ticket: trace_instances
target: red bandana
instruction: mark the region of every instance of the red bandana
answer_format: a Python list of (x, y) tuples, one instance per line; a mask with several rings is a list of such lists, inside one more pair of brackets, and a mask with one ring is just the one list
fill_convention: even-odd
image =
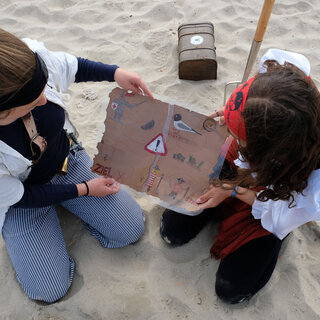
[(224, 117), (227, 125), (231, 132), (235, 134), (238, 138), (245, 141), (246, 139), (246, 132), (244, 120), (241, 114), (244, 108), (248, 93), (250, 87), (255, 77), (253, 77), (243, 84), (236, 89), (232, 94), (226, 104), (224, 112)]

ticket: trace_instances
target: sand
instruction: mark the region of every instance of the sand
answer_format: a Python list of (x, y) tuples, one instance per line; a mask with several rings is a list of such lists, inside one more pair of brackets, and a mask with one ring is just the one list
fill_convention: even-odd
[[(170, 248), (160, 239), (159, 224), (162, 208), (141, 197), (136, 198), (146, 213), (146, 232), (139, 242), (126, 248), (109, 250), (103, 248), (84, 229), (81, 222), (69, 213), (59, 209), (65, 238), (70, 253), (77, 263), (75, 278), (70, 291), (63, 300), (53, 305), (45, 306), (30, 300), (18, 285), (2, 239), (0, 243), (0, 319), (135, 319), (169, 320), (173, 319), (220, 320), (264, 319), (277, 320), (320, 319), (320, 277), (319, 228), (316, 222), (296, 229), (282, 250), (278, 263), (270, 281), (249, 303), (233, 306), (222, 303), (217, 297), (214, 290), (215, 275), (219, 262), (210, 258), (209, 250), (218, 226), (213, 224), (207, 226), (191, 243), (179, 248)], [(30, 0), (0, 0), (0, 26), (21, 37), (28, 37), (45, 42), (49, 49), (68, 52), (75, 55), (112, 64), (117, 64), (140, 74), (157, 98), (179, 101), (183, 106), (192, 105), (193, 110), (206, 114), (222, 106), (224, 85), (227, 81), (241, 80), (263, 1), (248, 0), (122, 1)], [(273, 47), (300, 52), (307, 56), (311, 64), (311, 74), (316, 84), (320, 85), (319, 38), (320, 4), (318, 0), (285, 0), (276, 2), (259, 55)], [(218, 80), (193, 82), (178, 80), (177, 29), (180, 24), (211, 21), (215, 25), (216, 48), (218, 63)], [(107, 83), (73, 84), (70, 90), (72, 97), (69, 103), (72, 118), (80, 133), (80, 138), (91, 156), (96, 152), (96, 144), (100, 137), (105, 115), (104, 104), (105, 98), (114, 85)]]

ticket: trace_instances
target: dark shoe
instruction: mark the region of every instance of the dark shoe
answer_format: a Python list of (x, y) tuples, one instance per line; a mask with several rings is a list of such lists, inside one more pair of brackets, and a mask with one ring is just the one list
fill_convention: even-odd
[(236, 304), (241, 303), (247, 301), (249, 301), (253, 294), (247, 293), (246, 294), (237, 292), (237, 290), (229, 281), (225, 280), (220, 276), (217, 273), (216, 279), (215, 288), (217, 296), (224, 302), (230, 304)]
[(160, 227), (160, 234), (163, 240), (169, 244), (173, 246), (179, 246), (184, 244), (188, 242), (196, 236), (207, 223), (211, 220), (212, 216), (207, 210), (204, 211), (198, 215), (194, 216), (184, 215), (168, 209), (166, 209), (162, 215)]

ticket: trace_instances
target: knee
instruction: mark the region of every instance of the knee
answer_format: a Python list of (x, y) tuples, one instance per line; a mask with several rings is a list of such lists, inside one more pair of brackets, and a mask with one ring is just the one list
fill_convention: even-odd
[(223, 302), (231, 304), (235, 304), (247, 301), (252, 297), (251, 293), (246, 292), (234, 284), (229, 280), (225, 279), (218, 274), (217, 274), (216, 278), (215, 289), (217, 295)]
[(27, 288), (28, 287), (22, 285), (23, 288), (26, 293), (29, 297), (30, 299), (44, 302), (49, 304), (57, 302), (66, 295), (67, 292), (70, 287), (71, 283), (71, 281), (65, 281), (64, 283), (60, 282), (61, 283), (43, 283), (42, 282), (41, 287), (37, 287)]
[(30, 299), (34, 300), (41, 301), (48, 303), (54, 303), (58, 301), (65, 296), (69, 289), (72, 283), (74, 272), (75, 265), (73, 260), (70, 258), (70, 265), (62, 271), (62, 269), (49, 272), (47, 272), (42, 274), (38, 273), (37, 277), (31, 281), (25, 282), (18, 278), (18, 280), (24, 290)]
[[(118, 230), (120, 231), (114, 240), (115, 240), (111, 247), (121, 247), (137, 242), (141, 238), (144, 233), (145, 229), (145, 219), (144, 214), (141, 207), (139, 213), (135, 212), (128, 212), (125, 214), (131, 218), (127, 219), (121, 221), (120, 225), (118, 226)], [(110, 247), (109, 243), (106, 247)]]
[(137, 241), (141, 238), (144, 233), (145, 229), (145, 217), (143, 211), (142, 211), (141, 215), (142, 216), (137, 219), (135, 219), (134, 224), (133, 222), (131, 226), (132, 230), (132, 239), (130, 243), (133, 243)]
[(70, 285), (70, 283), (65, 283), (67, 284), (63, 284), (61, 287), (57, 287), (49, 288), (47, 292), (44, 293), (44, 295), (41, 300), (49, 304), (55, 303), (62, 299), (67, 293), (69, 289)]
[(121, 246), (128, 244), (133, 243), (137, 241), (141, 238), (144, 233), (145, 229), (145, 217), (144, 213), (142, 209), (136, 201), (130, 196), (129, 196), (127, 192), (120, 190), (119, 195), (118, 193), (119, 198), (121, 197), (123, 204), (124, 204), (118, 214), (119, 219), (118, 221), (119, 225), (118, 226), (122, 231), (123, 235), (125, 239), (123, 239), (125, 243)]
[(163, 215), (160, 222), (160, 235), (163, 240), (169, 245), (173, 247), (179, 245), (179, 241), (178, 241), (174, 238), (170, 232), (170, 230), (168, 230), (168, 226), (165, 221), (163, 217)]

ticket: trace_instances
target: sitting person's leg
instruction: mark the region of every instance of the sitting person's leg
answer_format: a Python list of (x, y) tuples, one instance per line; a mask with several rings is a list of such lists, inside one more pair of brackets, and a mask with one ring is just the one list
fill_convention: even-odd
[(68, 254), (55, 208), (53, 207), (46, 207), (44, 208), (12, 208), (8, 211), (3, 228), (2, 233), (6, 246), (9, 255), (14, 267), (18, 281), (23, 289), (31, 299), (43, 301), (51, 303), (57, 301), (65, 295), (71, 285), (74, 273), (75, 263)]
[(216, 282), (215, 286), (217, 295), (224, 301), (228, 303), (237, 303), (248, 300), (256, 293), (267, 283), (271, 276), (275, 267), (281, 246), (283, 241), (271, 234), (269, 235), (255, 239), (247, 243), (226, 257), (220, 264), (216, 276)]
[(126, 191), (121, 190), (116, 194), (109, 195), (106, 197), (83, 197), (67, 201), (61, 204), (65, 208), (77, 216), (84, 221), (86, 227), (94, 237), (96, 237), (104, 247), (113, 248), (122, 247), (135, 242), (144, 234), (144, 216), (142, 210)]
[[(97, 238), (104, 247), (113, 248), (125, 246), (138, 240), (142, 235), (144, 231), (144, 215), (142, 209), (128, 192), (121, 189), (118, 193), (109, 195), (105, 197), (99, 197), (85, 196), (63, 202), (61, 205), (84, 221), (87, 228), (93, 236)], [(92, 173), (90, 169), (92, 162), (84, 149), (73, 155), (69, 156), (68, 172), (66, 176), (56, 176), (51, 183), (80, 183), (83, 181), (87, 181), (99, 175)]]
[(166, 209), (162, 215), (161, 219), (160, 228), (160, 234), (164, 241), (173, 246), (177, 246), (182, 245), (188, 242), (195, 237), (212, 218), (213, 217), (212, 210), (205, 210), (198, 215), (192, 216), (187, 215), (178, 213), (172, 210)]

